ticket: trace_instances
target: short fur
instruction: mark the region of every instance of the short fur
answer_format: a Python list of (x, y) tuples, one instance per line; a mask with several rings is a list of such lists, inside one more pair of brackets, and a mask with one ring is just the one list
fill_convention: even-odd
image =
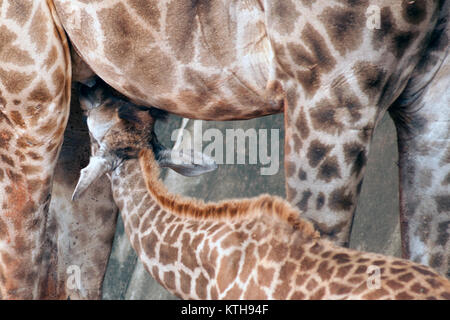
[(160, 205), (175, 215), (191, 219), (206, 220), (210, 220), (214, 221), (221, 220), (243, 220), (256, 213), (261, 214), (272, 214), (287, 222), (294, 229), (300, 231), (305, 238), (310, 239), (318, 239), (320, 236), (311, 223), (303, 219), (299, 218), (300, 212), (286, 201), (279, 197), (266, 194), (253, 198), (241, 199), (234, 199), (212, 203), (205, 203), (204, 201), (169, 193), (166, 187), (159, 178), (160, 171), (153, 153), (150, 149), (140, 151), (139, 158), (140, 163), (147, 189)]

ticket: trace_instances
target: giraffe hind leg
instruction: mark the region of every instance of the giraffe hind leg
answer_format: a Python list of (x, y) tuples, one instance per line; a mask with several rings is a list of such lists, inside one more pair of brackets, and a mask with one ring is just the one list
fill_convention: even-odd
[(427, 51), (418, 65), (404, 92), (391, 107), (389, 111), (397, 127), (400, 171), (400, 212), (403, 256), (410, 259), (430, 266), (450, 278), (450, 251), (450, 137), (450, 59), (448, 55), (448, 26), (437, 23), (435, 31), (431, 36), (431, 49)]

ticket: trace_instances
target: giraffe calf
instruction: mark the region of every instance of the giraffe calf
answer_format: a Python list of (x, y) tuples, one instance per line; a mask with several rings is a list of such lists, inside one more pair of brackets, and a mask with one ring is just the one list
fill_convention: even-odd
[(154, 119), (151, 110), (135, 106), (119, 99), (113, 99), (92, 92), (81, 98), (81, 102), (88, 111), (88, 122), (92, 143), (98, 145), (97, 152), (92, 156), (89, 164), (83, 171), (74, 194), (75, 199), (97, 178), (106, 172), (111, 172), (113, 195), (122, 215), (126, 232), (133, 247), (149, 273), (170, 292), (183, 299), (450, 299), (450, 282), (428, 267), (406, 260), (338, 247), (326, 240), (321, 239), (310, 223), (300, 217), (300, 212), (283, 199), (268, 194), (253, 198), (209, 203), (169, 193), (159, 178), (159, 166), (168, 166), (185, 175), (194, 175), (212, 170), (216, 167), (212, 160), (203, 155), (203, 163), (193, 163), (194, 153), (184, 154), (168, 151), (158, 143), (153, 131)]

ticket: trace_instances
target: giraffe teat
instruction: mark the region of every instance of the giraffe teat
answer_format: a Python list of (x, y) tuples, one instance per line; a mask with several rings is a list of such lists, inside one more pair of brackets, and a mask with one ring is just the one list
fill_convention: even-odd
[(80, 106), (86, 112), (87, 122), (92, 144), (97, 146), (96, 151), (91, 155), (89, 165), (81, 171), (79, 180), (72, 197), (73, 200), (79, 198), (90, 185), (102, 175), (117, 168), (124, 160), (137, 158), (140, 151), (149, 148), (153, 150), (156, 160), (161, 167), (168, 167), (185, 176), (195, 176), (215, 170), (217, 166), (214, 160), (200, 152), (192, 150), (170, 150), (164, 147), (158, 140), (154, 131), (155, 121), (165, 116), (157, 109), (136, 105), (120, 97), (115, 96), (110, 88), (100, 81), (100, 82), (91, 88), (85, 86), (80, 89)]

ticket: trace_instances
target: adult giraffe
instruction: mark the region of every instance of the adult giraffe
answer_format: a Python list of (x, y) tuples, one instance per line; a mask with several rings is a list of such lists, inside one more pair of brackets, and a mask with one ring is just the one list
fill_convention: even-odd
[[(138, 104), (156, 107), (189, 118), (212, 120), (246, 119), (284, 111), (286, 129), (285, 156), (287, 199), (299, 207), (324, 235), (340, 244), (347, 243), (373, 130), (388, 109), (397, 124), (400, 156), (401, 225), (403, 256), (430, 265), (448, 275), (450, 244), (448, 231), (450, 222), (449, 163), (449, 62), (447, 57), (449, 4), (444, 1), (406, 0), (393, 3), (385, 0), (285, 1), (252, 0), (242, 1), (152, 1), (130, 0), (76, 1), (54, 0), (59, 16), (74, 46), (93, 71), (114, 88)], [(366, 14), (370, 6), (379, 10), (380, 28), (369, 28)]]

